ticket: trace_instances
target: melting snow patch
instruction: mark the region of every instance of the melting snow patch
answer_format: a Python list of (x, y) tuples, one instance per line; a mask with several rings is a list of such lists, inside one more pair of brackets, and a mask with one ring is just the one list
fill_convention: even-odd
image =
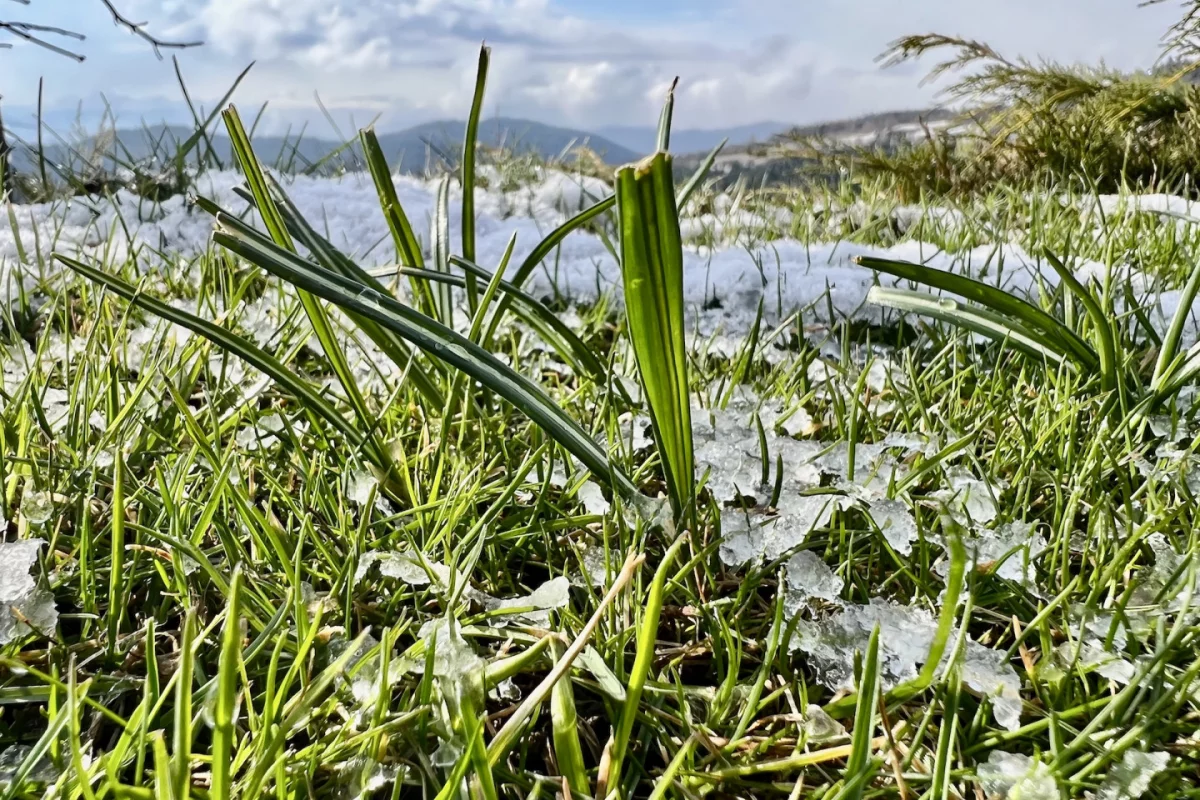
[(31, 633), (45, 634), (54, 632), (58, 618), (53, 594), (49, 591), (38, 588), (36, 581), (30, 573), (45, 542), (39, 538), (9, 543), (0, 543), (0, 645), (7, 644)]
[(984, 792), (988, 797), (1003, 800), (1060, 800), (1060, 793), (1049, 768), (1043, 763), (1027, 756), (998, 750), (990, 752), (988, 761), (977, 768), (977, 774)]
[(789, 559), (786, 566), (787, 591), (784, 601), (784, 609), (789, 618), (797, 614), (804, 609), (810, 599), (820, 599), (829, 603), (840, 604), (840, 595), (844, 587), (844, 581), (836, 575), (820, 557), (810, 550), (802, 550)]
[(1130, 750), (1125, 752), (1120, 763), (1113, 767), (1095, 795), (1095, 800), (1137, 800), (1146, 793), (1155, 776), (1167, 768), (1170, 758), (1167, 753), (1157, 752), (1148, 753)]
[(533, 625), (545, 626), (549, 624), (549, 611), (564, 608), (569, 602), (570, 582), (568, 578), (560, 576), (548, 581), (528, 595), (502, 599), (495, 598), (480, 592), (472, 593), (485, 609), (499, 617), (514, 617)]
[[(791, 642), (791, 649), (805, 652), (812, 667), (821, 681), (832, 689), (853, 689), (855, 652), (866, 652), (871, 634), (876, 624), (880, 626), (880, 669), (884, 687), (888, 689), (917, 677), (920, 665), (927, 659), (936, 635), (936, 622), (929, 612), (916, 608), (903, 606), (875, 597), (867, 606), (850, 605), (843, 610), (816, 621), (800, 621), (797, 626), (797, 638)], [(1010, 730), (1018, 729), (1021, 705), (1018, 676), (1001, 653), (967, 639), (962, 678), (972, 691), (989, 699), (997, 722)]]

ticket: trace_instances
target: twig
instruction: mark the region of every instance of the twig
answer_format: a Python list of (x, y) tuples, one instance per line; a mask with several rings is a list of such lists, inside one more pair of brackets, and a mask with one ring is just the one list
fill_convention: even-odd
[(195, 47), (202, 45), (203, 41), (189, 41), (185, 42), (161, 40), (145, 31), (145, 23), (135, 23), (122, 15), (110, 0), (100, 0), (112, 16), (114, 23), (127, 29), (133, 34), (143, 39), (151, 45), (157, 58), (162, 61), (161, 49), (183, 49)]

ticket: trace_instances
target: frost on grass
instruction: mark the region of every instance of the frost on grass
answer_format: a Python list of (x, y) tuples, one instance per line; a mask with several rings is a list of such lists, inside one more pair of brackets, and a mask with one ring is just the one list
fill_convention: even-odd
[(9, 543), (0, 543), (0, 645), (7, 644), (31, 633), (43, 634), (53, 632), (57, 625), (58, 616), (53, 593), (39, 588), (31, 572), (44, 541), (39, 538)]
[(725, 564), (736, 567), (765, 561), (774, 561), (804, 542), (811, 531), (828, 524), (841, 499), (833, 494), (791, 497), (786, 503), (781, 501), (778, 516), (767, 516), (758, 512), (731, 510), (722, 515), (723, 538), (720, 548), (720, 557)]
[(1168, 753), (1127, 750), (1123, 756), (1121, 762), (1113, 767), (1094, 796), (1095, 800), (1137, 800), (1145, 795), (1155, 777), (1167, 768), (1170, 758)]
[[(901, 605), (874, 597), (868, 606), (850, 605), (838, 612), (814, 621), (800, 621), (790, 648), (807, 653), (809, 663), (822, 683), (832, 689), (854, 689), (854, 654), (866, 652), (875, 624), (880, 626), (880, 673), (886, 690), (918, 676), (922, 664), (927, 660), (936, 635), (936, 620), (925, 610)], [(974, 693), (989, 699), (997, 722), (1010, 731), (1019, 728), (1020, 709), (1019, 678), (1002, 653), (968, 639), (963, 660), (963, 680)]]
[(819, 706), (810, 703), (803, 714), (802, 730), (810, 741), (818, 742), (846, 736), (846, 729)]
[[(395, 579), (413, 586), (426, 586), (431, 583), (430, 576), (417, 557), (410, 552), (404, 550), (397, 552), (366, 552), (360, 559), (354, 575), (354, 582), (358, 583), (368, 576), (373, 566), (377, 565), (382, 576)], [(445, 565), (435, 564), (431, 566), (440, 583), (448, 582), (450, 571)], [(445, 575), (439, 575), (438, 566), (443, 568)]]
[(1061, 795), (1051, 772), (1045, 764), (1028, 756), (996, 750), (990, 753), (987, 762), (978, 766), (976, 772), (985, 796), (1001, 800), (1060, 800)]
[(425, 641), (427, 654), (433, 648), (433, 673), (436, 677), (451, 680), (459, 680), (475, 670), (480, 669), (484, 666), (484, 662), (462, 636), (458, 622), (452, 626), (444, 617), (424, 623), (417, 636)]
[(836, 604), (840, 603), (840, 596), (844, 586), (844, 581), (836, 575), (822, 559), (811, 550), (802, 550), (791, 557), (786, 564), (787, 591), (784, 598), (784, 611), (789, 618), (801, 612), (807, 605), (810, 599), (817, 599)]
[(547, 581), (528, 595), (501, 599), (479, 592), (471, 593), (492, 616), (505, 617), (513, 617), (532, 625), (545, 626), (549, 624), (549, 612), (566, 606), (569, 602), (570, 582), (568, 578), (560, 576)]
[[(1046, 550), (1047, 542), (1044, 536), (1038, 533), (1032, 523), (1013, 522), (1004, 524), (994, 529), (976, 527), (968, 528), (963, 541), (972, 568), (982, 572), (990, 572), (1001, 578), (1036, 590), (1034, 560)], [(947, 575), (950, 566), (944, 562), (936, 568), (940, 575)]]

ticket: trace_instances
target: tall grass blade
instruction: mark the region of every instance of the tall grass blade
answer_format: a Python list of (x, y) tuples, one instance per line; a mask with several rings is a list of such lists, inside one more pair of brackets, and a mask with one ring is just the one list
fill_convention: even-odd
[(1009, 345), (1034, 358), (1048, 361), (1057, 365), (1066, 362), (1066, 355), (1043, 344), (1022, 325), (1006, 317), (947, 298), (910, 290), (885, 288), (876, 285), (868, 291), (868, 302), (905, 312), (929, 317), (990, 338), (1000, 343)]
[(234, 743), (243, 636), (240, 610), (242, 575), (241, 567), (235, 567), (230, 583), (226, 612), (219, 654), (216, 691), (213, 709), (212, 758), (212, 775), (209, 796), (218, 800), (229, 800), (232, 796), (233, 747)]
[[(476, 165), (479, 123), (482, 112), (491, 51), (486, 45), (481, 47), (478, 61), (477, 74), (472, 104), (466, 125), (461, 161), (462, 205), (461, 228), (461, 255), (468, 261), (476, 262), (475, 209)], [(468, 274), (466, 282), (466, 293), (470, 314), (475, 314), (478, 299), (475, 277)]]
[(295, 374), (275, 358), (247, 340), (215, 324), (150, 297), (121, 279), (103, 272), (74, 259), (55, 253), (54, 258), (85, 278), (104, 286), (126, 300), (161, 318), (190, 330), (237, 356), (269, 376), (297, 399), (310, 412), (324, 420), (348, 439), (353, 446), (360, 447), (364, 440), (363, 434), (349, 422), (310, 384)]
[(663, 152), (641, 162), (621, 169), (616, 175), (620, 225), (621, 261), (629, 334), (648, 403), (656, 439), (662, 459), (672, 506), (677, 519), (684, 522), (694, 513), (695, 480), (683, 292), (683, 258), (671, 158)]
[[(367, 128), (360, 131), (359, 138), (365, 160), (378, 194), (382, 211), (389, 229), (399, 261), (404, 266), (412, 268), (425, 268), (425, 263), (422, 249), (399, 199), (385, 155), (373, 129)], [(427, 286), (412, 281), (413, 296), (419, 308), (428, 314), (432, 306), (432, 297)]]
[(626, 700), (621, 711), (618, 725), (614, 732), (608, 776), (608, 787), (610, 791), (619, 787), (622, 765), (629, 751), (641, 699), (653, 665), (661, 615), (665, 600), (666, 583), (677, 555), (687, 539), (686, 534), (677, 538), (664, 555), (651, 582), (638, 634), (636, 656), (626, 689)]
[(1117, 390), (1123, 383), (1117, 358), (1117, 334), (1109, 318), (1095, 297), (1055, 255), (1047, 251), (1045, 256), (1064, 284), (1082, 303), (1096, 330), (1096, 337), (1099, 343), (1100, 373), (1103, 387), (1107, 391)]
[[(301, 291), (298, 295), (324, 353), (340, 383), (365, 435), (365, 445), (372, 453), (375, 461), (386, 465), (386, 471), (391, 473), (391, 456), (387, 446), (377, 439), (375, 416), (369, 411), (328, 315), (317, 300), (306, 292)], [(223, 113), (234, 153), (245, 176), (257, 209), (273, 241), (280, 247), (295, 252), (295, 245), (282, 214), (272, 197), (269, 184), (255, 154), (235, 107), (230, 106)]]
[(1099, 357), (1077, 334), (1040, 308), (999, 289), (967, 277), (917, 264), (861, 255), (855, 260), (859, 265), (958, 295), (982, 305), (1002, 316), (1018, 322), (1045, 347), (1067, 354), (1087, 369), (1099, 368)]
[(374, 320), (434, 357), (462, 371), (514, 405), (575, 456), (600, 479), (611, 484), (623, 495), (632, 497), (637, 494), (636, 486), (609, 462), (603, 450), (532, 381), (516, 372), (469, 339), (392, 298), (312, 263), (270, 243), (245, 237), (224, 228), (225, 216), (217, 219), (222, 229), (214, 232), (214, 242), (299, 288)]
[[(313, 258), (324, 267), (381, 292), (387, 292), (384, 285), (339, 251), (327, 240), (318, 234), (304, 218), (285, 192), (272, 181), (272, 189), (278, 200), (278, 208), (291, 234), (308, 250)], [(436, 407), (442, 407), (443, 397), (437, 382), (428, 372), (424, 363), (414, 359), (414, 354), (403, 339), (361, 316), (349, 315), (355, 323), (401, 370), (406, 370), (408, 378), (422, 395)], [(257, 229), (234, 216), (230, 215), (210, 200), (198, 197), (196, 203), (213, 216), (223, 214), (228, 225), (247, 237), (255, 237), (268, 241)], [(252, 195), (240, 192), (249, 202), (254, 203)]]

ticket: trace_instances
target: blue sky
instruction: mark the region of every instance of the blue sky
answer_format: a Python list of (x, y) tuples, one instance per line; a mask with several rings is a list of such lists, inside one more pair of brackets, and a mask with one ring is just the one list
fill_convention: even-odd
[[(682, 77), (676, 118), (681, 126), (716, 128), (767, 120), (802, 123), (930, 104), (937, 88), (919, 85), (920, 69), (881, 70), (873, 59), (889, 42), (904, 34), (936, 31), (983, 39), (1008, 54), (1135, 67), (1149, 65), (1159, 53), (1159, 37), (1179, 12), (1174, 1), (1141, 9), (1135, 0), (751, 0), (117, 0), (124, 13), (165, 37), (203, 38), (206, 46), (179, 54), (192, 96), (212, 105), (249, 60), (258, 62), (234, 99), (246, 109), (269, 101), (268, 125), (273, 128), (319, 120), (314, 91), (340, 120), (362, 124), (377, 116), (383, 130), (463, 114), (469, 104), (478, 44), (486, 39), (495, 52), (486, 112), (591, 128), (612, 124), (652, 124), (670, 78)], [(107, 100), (123, 124), (136, 125), (140, 119), (180, 121), (185, 113), (170, 61), (158, 62), (145, 44), (113, 26), (99, 0), (32, 0), (28, 7), (0, 0), (0, 16), (83, 30), (90, 38), (76, 46), (89, 57), (82, 65), (21, 45), (0, 52), (0, 92), (7, 122), (28, 125), (39, 78), (44, 76), (49, 117), (61, 128), (82, 104), (86, 119), (93, 120)]]

